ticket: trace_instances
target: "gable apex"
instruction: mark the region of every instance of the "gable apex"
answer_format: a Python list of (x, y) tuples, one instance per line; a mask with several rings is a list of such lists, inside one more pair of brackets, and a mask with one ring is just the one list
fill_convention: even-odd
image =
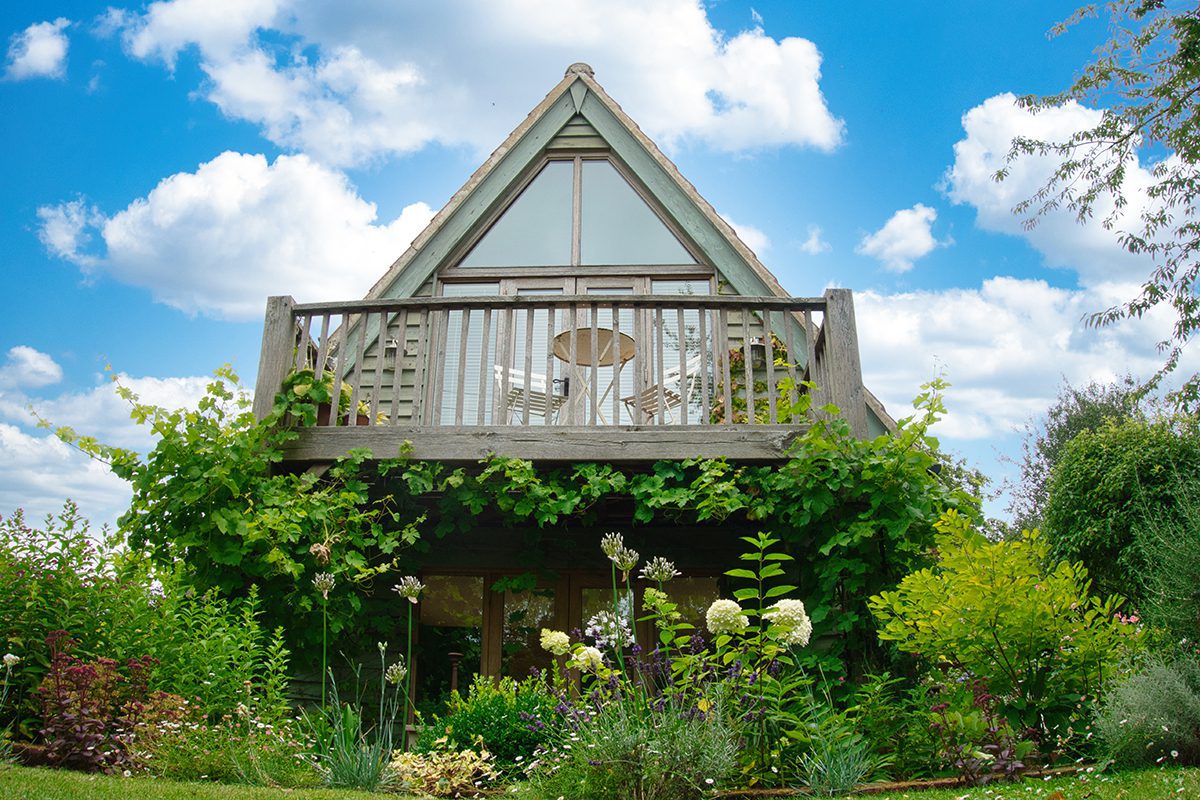
[(581, 62), (572, 64), (559, 82), (462, 186), (367, 294), (368, 299), (410, 297), (460, 250), (462, 243), (475, 236), (512, 198), (515, 191), (550, 154), (570, 152), (604, 152), (621, 163), (738, 294), (788, 296), (774, 276), (640, 128), (599, 85), (590, 66)]

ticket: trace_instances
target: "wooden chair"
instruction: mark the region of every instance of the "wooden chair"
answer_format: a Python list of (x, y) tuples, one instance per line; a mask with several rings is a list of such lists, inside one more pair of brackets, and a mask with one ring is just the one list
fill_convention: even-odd
[(694, 355), (686, 361), (682, 370), (679, 365), (663, 370), (661, 384), (656, 383), (643, 388), (641, 392), (620, 399), (629, 408), (635, 422), (656, 421), (660, 408), (660, 385), (661, 387), (661, 408), (668, 423), (675, 424), (674, 410), (684, 404), (689, 403), (695, 392), (699, 390), (701, 374), (703, 367), (701, 355)]
[(548, 424), (561, 407), (568, 399), (566, 395), (549, 388), (546, 375), (531, 372), (527, 376), (525, 371), (496, 364), (494, 368), (495, 390), (496, 396), (503, 397), (506, 413), (506, 424), (512, 424), (513, 414), (517, 416), (518, 420), (523, 420), (527, 401), (530, 415), (542, 416)]

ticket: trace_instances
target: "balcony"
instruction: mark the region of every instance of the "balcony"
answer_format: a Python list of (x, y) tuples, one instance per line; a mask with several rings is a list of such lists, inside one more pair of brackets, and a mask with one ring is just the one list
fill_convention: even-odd
[(378, 457), (393, 457), (407, 441), (415, 458), (469, 462), (493, 453), (547, 461), (650, 461), (667, 458), (714, 457), (761, 460), (778, 458), (807, 422), (792, 410), (802, 393), (812, 392), (813, 407), (837, 404), (858, 435), (866, 436), (866, 417), (851, 292), (834, 288), (818, 298), (614, 294), (439, 297), (301, 304), (286, 296), (269, 298), (254, 408), (260, 417), (268, 413), (274, 397), (293, 372), (341, 379), (343, 398), (338, 411), (327, 410), (313, 427), (304, 428), (285, 456), (291, 461), (330, 461), (352, 448), (367, 447)]

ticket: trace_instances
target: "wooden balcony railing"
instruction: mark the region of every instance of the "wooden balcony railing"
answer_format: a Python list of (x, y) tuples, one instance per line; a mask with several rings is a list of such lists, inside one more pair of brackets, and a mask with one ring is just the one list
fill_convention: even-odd
[(522, 429), (524, 439), (592, 431), (703, 431), (803, 425), (792, 409), (809, 381), (815, 384), (814, 408), (834, 402), (860, 435), (866, 435), (865, 410), (851, 292), (834, 289), (817, 298), (668, 295), (538, 295), (418, 298), (296, 305), (290, 297), (271, 297), (268, 302), (254, 411), (264, 416), (292, 372), (341, 385), (341, 402), (317, 418), (322, 437), (339, 428), (359, 446), (388, 431), (480, 434)]

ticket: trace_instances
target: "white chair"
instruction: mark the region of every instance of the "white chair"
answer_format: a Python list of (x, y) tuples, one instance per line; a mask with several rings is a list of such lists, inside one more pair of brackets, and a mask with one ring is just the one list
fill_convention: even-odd
[(663, 371), (661, 381), (643, 388), (641, 392), (622, 398), (622, 402), (629, 408), (635, 422), (656, 422), (661, 406), (665, 419), (671, 424), (675, 424), (674, 410), (689, 402), (699, 390), (703, 365), (701, 355), (694, 355), (686, 361), (682, 370), (678, 364)]
[(496, 364), (494, 368), (495, 388), (496, 396), (503, 398), (506, 411), (506, 424), (512, 424), (513, 414), (517, 416), (518, 420), (523, 420), (527, 401), (529, 414), (543, 417), (548, 424), (567, 399), (567, 395), (556, 392), (552, 387), (548, 391), (548, 383), (545, 375), (531, 372), (527, 376), (524, 371)]

